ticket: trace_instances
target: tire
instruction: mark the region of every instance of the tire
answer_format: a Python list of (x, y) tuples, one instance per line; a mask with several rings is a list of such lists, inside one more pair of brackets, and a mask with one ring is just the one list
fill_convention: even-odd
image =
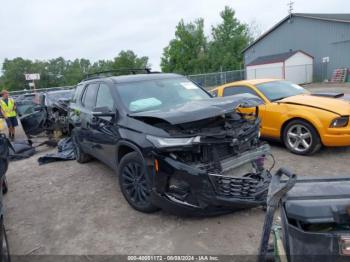
[(147, 179), (146, 175), (146, 169), (142, 159), (137, 152), (131, 152), (124, 156), (121, 160), (118, 167), (118, 171), (119, 183), (122, 193), (129, 204), (135, 209), (141, 212), (147, 213), (151, 213), (156, 211), (159, 209), (151, 203), (151, 187), (150, 183)]
[(8, 184), (6, 176), (4, 176), (2, 183), (3, 183), (2, 186), (2, 193), (5, 194), (8, 192)]
[(76, 160), (79, 163), (86, 163), (90, 161), (91, 160), (91, 156), (83, 151), (80, 146), (78, 140), (77, 142), (77, 138), (73, 135), (72, 134), (72, 139), (74, 147), (74, 149)]
[(309, 123), (303, 120), (293, 120), (287, 124), (283, 131), (283, 140), (284, 144), (288, 150), (295, 154), (302, 155), (310, 155), (314, 154), (319, 151), (322, 146), (320, 138), (316, 129)]
[(3, 221), (3, 218), (1, 218), (0, 233), (0, 242), (1, 240), (0, 249), (0, 258), (2, 262), (10, 262), (11, 260), (10, 256), (10, 252), (9, 248), (8, 241), (5, 228)]

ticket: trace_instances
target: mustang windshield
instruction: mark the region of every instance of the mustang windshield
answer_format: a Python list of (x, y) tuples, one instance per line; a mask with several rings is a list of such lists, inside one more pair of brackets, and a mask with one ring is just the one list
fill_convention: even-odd
[(273, 82), (269, 82), (256, 85), (256, 86), (260, 92), (261, 91), (270, 101), (277, 101), (287, 97), (293, 96), (306, 93), (308, 92), (307, 90), (300, 86), (286, 81), (271, 81)]
[(173, 78), (169, 79), (161, 79), (138, 82), (132, 82), (120, 84), (117, 85), (117, 90), (124, 105), (130, 112), (141, 112), (153, 110), (162, 110), (172, 108), (190, 101), (208, 99), (210, 95), (193, 83), (185, 78)]

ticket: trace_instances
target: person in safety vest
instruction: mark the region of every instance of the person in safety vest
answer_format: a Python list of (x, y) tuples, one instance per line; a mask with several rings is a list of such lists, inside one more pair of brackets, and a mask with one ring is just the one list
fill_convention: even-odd
[(16, 107), (14, 99), (10, 98), (7, 90), (3, 90), (2, 93), (2, 98), (0, 101), (0, 106), (1, 112), (6, 121), (8, 127), (9, 133), (9, 138), (14, 141), (15, 135), (15, 127), (18, 126)]

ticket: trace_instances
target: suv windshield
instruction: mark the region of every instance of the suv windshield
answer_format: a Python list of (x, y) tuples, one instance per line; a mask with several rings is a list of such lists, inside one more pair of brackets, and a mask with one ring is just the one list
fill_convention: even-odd
[(273, 82), (269, 82), (256, 85), (256, 86), (260, 92), (261, 91), (269, 100), (273, 102), (274, 101), (280, 100), (284, 98), (301, 94), (307, 93), (307, 90), (300, 86), (286, 81), (271, 81)]
[(154, 110), (162, 110), (183, 104), (189, 101), (208, 99), (210, 95), (193, 83), (185, 78), (174, 78), (170, 79), (161, 79), (136, 82), (123, 83), (116, 86), (121, 99), (126, 108), (131, 112), (140, 112)]

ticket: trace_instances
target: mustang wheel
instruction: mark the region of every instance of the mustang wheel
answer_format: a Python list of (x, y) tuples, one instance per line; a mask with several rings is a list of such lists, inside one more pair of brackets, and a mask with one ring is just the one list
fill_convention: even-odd
[(292, 152), (296, 154), (305, 155), (310, 155), (316, 153), (322, 147), (321, 142), (318, 134), (315, 128), (310, 124), (305, 121), (301, 120), (292, 120), (284, 129), (283, 136), (283, 140), (286, 147)]
[(142, 212), (149, 213), (159, 209), (153, 205), (150, 198), (151, 187), (146, 177), (146, 172), (144, 164), (141, 158), (137, 152), (131, 152), (123, 157), (120, 163), (118, 168), (119, 182), (121, 190), (124, 196), (130, 205), (137, 210)]
[(78, 163), (85, 163), (91, 160), (91, 156), (83, 152), (78, 142), (76, 137), (73, 135), (72, 134), (72, 139), (74, 147), (75, 156)]

